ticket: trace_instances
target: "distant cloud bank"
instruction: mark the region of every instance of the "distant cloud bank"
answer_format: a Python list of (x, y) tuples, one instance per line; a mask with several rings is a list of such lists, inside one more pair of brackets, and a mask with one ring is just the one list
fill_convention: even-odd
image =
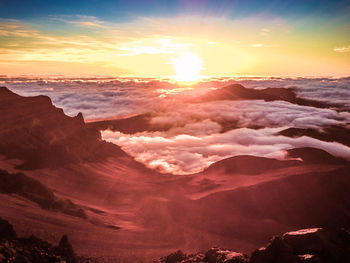
[[(165, 80), (147, 79), (88, 78), (80, 79), (53, 78), (49, 79), (27, 78), (8, 78), (4, 76), (0, 78), (0, 85), (8, 87), (15, 92), (25, 96), (48, 95), (56, 106), (64, 109), (66, 114), (73, 116), (82, 111), (86, 120), (121, 118), (144, 113), (151, 113), (150, 124), (169, 127), (166, 131), (141, 132), (128, 134), (106, 130), (102, 132), (103, 138), (118, 145), (137, 160), (164, 173), (187, 174), (201, 171), (216, 161), (232, 156), (244, 154), (283, 159), (286, 149), (301, 147), (313, 147), (323, 149), (336, 156), (350, 159), (350, 148), (337, 142), (327, 142), (305, 136), (294, 138), (277, 135), (281, 131), (291, 127), (321, 131), (325, 127), (336, 126), (350, 128), (350, 78), (320, 78), (316, 79), (300, 78), (248, 78), (234, 79), (226, 78), (204, 81), (190, 87), (182, 87)], [(237, 81), (248, 88), (257, 89), (272, 87), (293, 88), (300, 97), (329, 102), (336, 107), (323, 109), (298, 105), (282, 101), (245, 100), (237, 101), (227, 100), (197, 103), (192, 103), (191, 99), (210, 90), (220, 88)]]

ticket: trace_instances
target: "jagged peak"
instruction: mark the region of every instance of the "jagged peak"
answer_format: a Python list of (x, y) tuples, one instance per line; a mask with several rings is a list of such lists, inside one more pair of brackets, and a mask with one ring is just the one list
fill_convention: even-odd
[(75, 119), (81, 123), (85, 123), (83, 115), (80, 111), (74, 118)]

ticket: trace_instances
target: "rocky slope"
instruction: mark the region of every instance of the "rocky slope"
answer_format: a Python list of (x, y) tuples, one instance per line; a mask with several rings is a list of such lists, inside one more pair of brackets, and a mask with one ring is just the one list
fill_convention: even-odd
[(43, 167), (56, 167), (65, 163), (84, 161), (95, 161), (111, 155), (126, 155), (118, 147), (102, 141), (98, 130), (94, 129), (88, 129), (85, 124), (81, 112), (75, 117), (69, 117), (64, 114), (63, 110), (55, 107), (48, 96), (23, 97), (12, 92), (8, 89), (4, 87), (0, 87), (0, 154), (10, 158), (17, 158), (24, 162), (18, 167), (26, 169), (31, 169)]
[(58, 246), (54, 246), (47, 242), (40, 239), (33, 235), (27, 238), (19, 238), (14, 230), (12, 225), (8, 223), (8, 221), (0, 218), (0, 262), (6, 262), (10, 263), (14, 262), (43, 263), (78, 263), (78, 258), (75, 254), (71, 245), (66, 235), (62, 236)]
[(318, 228), (311, 228), (286, 233), (282, 235), (276, 236), (271, 239), (270, 243), (265, 246), (253, 251), (250, 257), (242, 253), (220, 248), (211, 248), (205, 253), (185, 254), (180, 250), (156, 261), (158, 263), (247, 263), (345, 263), (350, 262), (350, 232), (344, 229), (338, 230), (333, 230)]
[[(230, 263), (321, 263), (347, 263), (350, 259), (350, 232), (344, 229), (335, 229), (309, 228), (285, 233), (282, 235), (274, 236), (267, 245), (253, 251), (250, 256), (240, 252), (236, 252), (232, 250), (215, 247), (211, 248), (205, 253), (185, 254), (180, 250), (153, 262), (158, 263)], [(77, 256), (66, 235), (64, 234), (56, 247), (47, 242), (40, 239), (33, 235), (27, 238), (22, 238), (18, 237), (12, 225), (6, 220), (0, 218), (0, 262), (5, 262), (56, 263), (83, 263), (104, 262), (104, 260), (90, 257), (85, 257)]]

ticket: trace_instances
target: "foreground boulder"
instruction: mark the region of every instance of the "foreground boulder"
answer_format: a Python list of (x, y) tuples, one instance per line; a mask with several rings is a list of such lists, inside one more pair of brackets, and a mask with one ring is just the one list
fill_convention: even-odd
[(214, 247), (207, 251), (205, 255), (204, 261), (206, 262), (213, 263), (243, 263), (248, 262), (248, 256), (242, 253), (231, 251), (232, 250), (222, 249)]
[(58, 246), (53, 246), (49, 243), (38, 238), (33, 235), (27, 238), (18, 238), (11, 224), (9, 224), (7, 220), (0, 219), (0, 262), (17, 262), (50, 263), (64, 263), (86, 262), (79, 259), (75, 254), (67, 236), (63, 236)]
[(7, 222), (9, 221), (0, 218), (0, 239), (10, 239), (8, 240), (16, 239), (17, 237), (16, 232), (14, 230), (12, 225)]
[(343, 263), (350, 262), (350, 233), (344, 230), (336, 231), (330, 231), (320, 228), (310, 228), (286, 233), (283, 235), (274, 237), (266, 247), (263, 247), (253, 252), (249, 263), (297, 263), (301, 262), (334, 263)]
[(266, 247), (263, 247), (254, 251), (249, 259), (245, 254), (215, 247), (210, 249), (205, 253), (190, 254), (186, 255), (180, 250), (154, 262), (157, 263), (208, 263), (350, 263), (350, 232), (344, 229), (338, 230), (328, 230), (320, 228), (310, 228), (286, 233), (280, 236), (275, 236)]
[(200, 252), (195, 254), (190, 254), (186, 255), (180, 250), (167, 256), (162, 258), (154, 263), (177, 263), (175, 262), (188, 263), (202, 262), (211, 263), (248, 263), (248, 256), (239, 252), (235, 252), (230, 250), (214, 247), (209, 249), (205, 254)]

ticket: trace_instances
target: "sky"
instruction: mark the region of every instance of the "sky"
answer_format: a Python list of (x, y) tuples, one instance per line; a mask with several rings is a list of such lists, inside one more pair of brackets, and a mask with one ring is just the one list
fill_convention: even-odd
[(15, 76), (21, 75), (68, 76), (125, 76), (166, 78), (179, 75), (179, 67), (189, 69), (197, 67), (192, 73), (203, 77), (252, 76), (278, 76), (337, 77), (350, 75), (350, 1), (316, 1), (312, 0), (298, 1), (198, 1), (159, 1), (153, 0), (145, 1), (79, 0), (75, 1), (41, 0), (24, 1), (14, 0), (0, 0), (0, 75)]

